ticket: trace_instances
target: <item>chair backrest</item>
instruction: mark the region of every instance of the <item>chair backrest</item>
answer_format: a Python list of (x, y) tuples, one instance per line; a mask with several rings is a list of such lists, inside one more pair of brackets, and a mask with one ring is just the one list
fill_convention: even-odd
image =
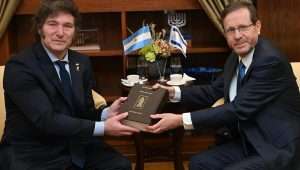
[(6, 117), (5, 106), (4, 97), (3, 82), (4, 67), (5, 68), (4, 66), (0, 66), (0, 140), (1, 140), (4, 128), (5, 121)]
[(107, 106), (107, 102), (106, 102), (105, 98), (95, 91), (93, 89), (92, 92), (94, 103), (96, 109), (97, 107), (97, 109), (104, 106)]
[(300, 92), (300, 62), (291, 62), (291, 65), (294, 73), (297, 79), (297, 82), (299, 89)]

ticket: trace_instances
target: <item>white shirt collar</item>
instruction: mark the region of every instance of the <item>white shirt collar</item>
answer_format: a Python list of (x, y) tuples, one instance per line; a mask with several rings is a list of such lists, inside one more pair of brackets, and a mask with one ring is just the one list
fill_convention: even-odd
[(240, 57), (239, 55), (239, 63), (242, 59), (242, 61), (246, 68), (246, 73), (251, 64), (253, 59), (253, 56), (255, 49), (254, 47), (245, 57)]
[[(42, 45), (49, 57), (52, 62), (54, 63), (59, 60), (57, 56), (52, 53), (45, 47), (43, 43), (42, 44)], [(68, 54), (68, 50), (66, 54), (64, 57), (61, 61), (65, 61), (65, 62), (69, 63)]]

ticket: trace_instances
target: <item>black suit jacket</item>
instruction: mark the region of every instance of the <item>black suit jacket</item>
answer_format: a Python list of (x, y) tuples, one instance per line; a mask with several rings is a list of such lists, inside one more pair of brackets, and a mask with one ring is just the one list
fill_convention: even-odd
[(255, 48), (253, 60), (243, 80), (241, 88), (233, 101), (229, 102), (229, 89), (232, 77), (236, 72), (236, 68), (238, 64), (238, 57), (234, 52), (230, 55), (226, 62), (223, 75), (209, 86), (196, 86), (182, 89), (182, 98), (184, 102), (192, 108), (209, 106), (221, 97), (225, 97), (225, 104), (219, 107), (191, 112), (192, 121), (195, 128), (214, 127), (229, 126), (236, 127), (239, 119), (241, 129), (245, 134), (247, 139), (264, 159), (270, 168), (275, 170), (284, 169), (300, 169), (300, 152), (299, 148), (300, 140), (300, 97), (294, 74), (290, 65), (286, 58), (279, 52), (266, 40), (259, 38), (258, 42)]
[[(80, 144), (84, 145), (91, 139), (94, 129), (94, 121), (100, 119), (100, 110), (95, 110), (91, 90), (94, 84), (90, 61), (87, 57), (69, 49), (69, 63), (74, 97), (74, 101), (69, 101), (63, 92), (58, 75), (53, 64), (47, 54), (40, 42), (39, 42), (9, 60), (6, 66), (4, 76), (6, 115), (7, 113), (3, 142), (12, 147), (13, 161), (24, 169), (32, 164), (36, 164), (53, 160), (60, 160), (62, 155), (69, 152), (70, 143)], [(72, 108), (72, 102), (74, 102), (74, 106)]]

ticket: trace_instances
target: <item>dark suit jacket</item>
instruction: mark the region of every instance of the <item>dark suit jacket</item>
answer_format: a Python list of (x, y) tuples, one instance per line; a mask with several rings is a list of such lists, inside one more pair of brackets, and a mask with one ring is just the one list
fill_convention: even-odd
[[(91, 139), (94, 129), (94, 121), (100, 119), (100, 110), (95, 110), (91, 92), (93, 85), (93, 78), (90, 61), (87, 57), (69, 49), (69, 63), (72, 82), (73, 94), (74, 101), (69, 101), (63, 92), (59, 78), (53, 64), (41, 44), (37, 43), (11, 59), (6, 65), (4, 76), (5, 101), (7, 114), (3, 142), (12, 147), (14, 164), (22, 165), (20, 169), (25, 169), (33, 164), (38, 164), (44, 162), (58, 160), (62, 159), (63, 152), (67, 154), (71, 143), (82, 144), (82, 146)], [(72, 102), (74, 102), (74, 107), (72, 107)]]
[(266, 40), (259, 38), (258, 42), (256, 46), (252, 62), (242, 82), (242, 86), (233, 102), (229, 102), (229, 89), (231, 80), (238, 64), (238, 57), (234, 52), (229, 56), (224, 67), (224, 74), (209, 86), (196, 86), (182, 89), (182, 98), (184, 102), (192, 108), (209, 106), (221, 97), (225, 97), (225, 104), (219, 107), (191, 112), (192, 121), (195, 128), (230, 126), (236, 127), (237, 121), (239, 119), (241, 129), (245, 134), (247, 139), (254, 147), (266, 162), (271, 169), (288, 169), (293, 170), (300, 169), (300, 145), (300, 100), (299, 89), (297, 86), (295, 78), (290, 65), (286, 58), (279, 52)]

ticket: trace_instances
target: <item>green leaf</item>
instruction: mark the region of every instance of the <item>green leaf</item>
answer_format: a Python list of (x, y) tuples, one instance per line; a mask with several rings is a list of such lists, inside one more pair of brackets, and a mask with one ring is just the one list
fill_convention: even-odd
[(143, 47), (143, 48), (139, 50), (139, 55), (145, 55), (149, 52), (153, 52), (154, 50), (152, 46), (152, 44), (149, 44)]
[(155, 53), (153, 52), (149, 52), (145, 54), (145, 57), (146, 61), (153, 62), (155, 61), (156, 57)]

